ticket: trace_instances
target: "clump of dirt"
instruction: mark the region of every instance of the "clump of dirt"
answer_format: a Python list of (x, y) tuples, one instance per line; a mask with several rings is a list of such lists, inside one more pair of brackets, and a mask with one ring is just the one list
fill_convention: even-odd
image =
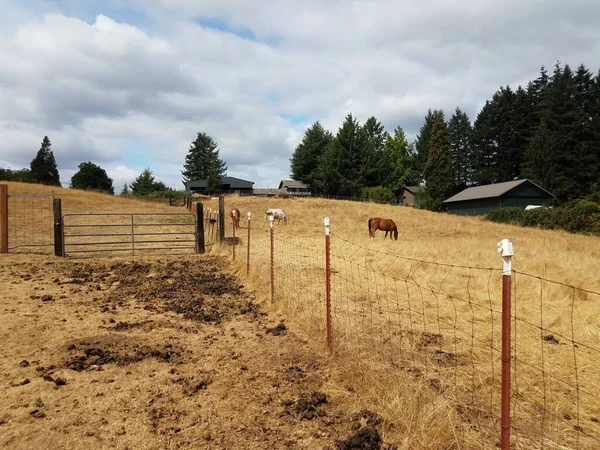
[(550, 334), (548, 335), (543, 336), (543, 340), (546, 342), (556, 345), (560, 344), (559, 343), (559, 342), (554, 335)]
[(279, 324), (273, 327), (266, 327), (265, 332), (267, 334), (271, 334), (274, 336), (278, 336), (287, 334), (287, 328), (283, 323), (279, 323)]
[(137, 328), (141, 327), (152, 322), (151, 320), (145, 320), (147, 321), (135, 322), (119, 322), (114, 326), (110, 328), (110, 330), (115, 331), (126, 331)]
[(78, 352), (79, 354), (68, 358), (65, 363), (65, 367), (69, 368), (75, 371), (92, 370), (100, 370), (103, 365), (112, 363), (121, 366), (127, 365), (136, 362), (149, 358), (154, 358), (160, 361), (168, 362), (178, 359), (182, 353), (180, 349), (174, 348), (171, 344), (167, 344), (157, 347), (128, 342), (110, 342), (110, 340), (103, 339), (96, 342), (83, 341), (76, 344), (71, 344), (66, 348), (71, 352)]
[(380, 450), (382, 447), (382, 441), (377, 429), (370, 426), (360, 428), (344, 440), (338, 442), (336, 448), (339, 450), (351, 450), (355, 449), (370, 450)]
[(421, 348), (425, 348), (431, 346), (440, 346), (443, 342), (443, 335), (434, 333), (423, 332), (421, 335), (419, 344)]
[(317, 417), (321, 417), (326, 416), (326, 412), (322, 409), (322, 405), (327, 404), (327, 396), (323, 393), (314, 391), (309, 395), (301, 395), (295, 402), (291, 401), (285, 401), (284, 405), (288, 407), (288, 412), (300, 420), (306, 419), (307, 420), (311, 420)]

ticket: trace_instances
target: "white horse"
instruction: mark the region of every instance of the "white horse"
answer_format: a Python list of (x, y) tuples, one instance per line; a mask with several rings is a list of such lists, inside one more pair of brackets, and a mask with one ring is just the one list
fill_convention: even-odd
[(273, 216), (273, 218), (278, 220), (278, 224), (279, 223), (283, 220), (284, 226), (287, 222), (286, 215), (284, 211), (281, 209), (275, 209), (271, 208), (266, 211), (265, 216), (265, 222), (267, 221), (269, 216)]

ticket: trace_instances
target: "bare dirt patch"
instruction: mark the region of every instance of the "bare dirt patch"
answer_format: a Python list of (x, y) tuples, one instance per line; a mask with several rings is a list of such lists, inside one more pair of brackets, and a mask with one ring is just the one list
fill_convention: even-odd
[(0, 383), (3, 389), (0, 404), (0, 445), (4, 448), (145, 448), (276, 449), (393, 448), (391, 443), (383, 445), (385, 424), (357, 420), (343, 405), (339, 392), (348, 392), (336, 384), (325, 359), (316, 353), (279, 318), (262, 313), (254, 298), (233, 276), (223, 273), (224, 261), (216, 257), (191, 257), (161, 260), (129, 260), (71, 261), (35, 256), (13, 256), (0, 260), (0, 283), (11, 288), (0, 299), (0, 319), (5, 326), (0, 331)]

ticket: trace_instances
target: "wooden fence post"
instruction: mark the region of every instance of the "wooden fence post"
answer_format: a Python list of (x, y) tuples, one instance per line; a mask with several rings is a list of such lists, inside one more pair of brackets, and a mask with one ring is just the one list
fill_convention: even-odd
[(201, 201), (196, 204), (196, 249), (197, 253), (201, 254), (205, 254), (205, 246), (204, 223), (204, 218), (203, 205)]
[(56, 199), (56, 197), (53, 201), (54, 227), (54, 250), (55, 256), (64, 257), (64, 253), (63, 230), (64, 228), (63, 223), (61, 203), (61, 199)]
[(8, 253), (8, 184), (0, 184), (0, 253)]
[(219, 199), (219, 204), (218, 202), (219, 212), (218, 211), (219, 216), (218, 218), (219, 224), (219, 233), (218, 238), (219, 242), (223, 242), (225, 237), (225, 217), (224, 196), (220, 194)]

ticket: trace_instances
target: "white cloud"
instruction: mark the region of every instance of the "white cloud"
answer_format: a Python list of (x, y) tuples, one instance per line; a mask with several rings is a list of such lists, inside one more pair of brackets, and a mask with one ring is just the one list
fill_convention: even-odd
[[(181, 189), (181, 169), (189, 144), (200, 130), (210, 133), (218, 142), (231, 175), (254, 180), (257, 187), (275, 184), (289, 173), (289, 156), (303, 133), (304, 125), (280, 118), (297, 115), (319, 120), (334, 133), (350, 111), (363, 122), (373, 114), (390, 130), (400, 124), (413, 139), (428, 108), (443, 108), (448, 116), (458, 105), (474, 119), (480, 107), (500, 85), (523, 83), (535, 77), (541, 64), (551, 69), (555, 62), (592, 65), (600, 59), (600, 32), (593, 19), (600, 14), (600, 3), (591, 0), (557, 1), (428, 0), (400, 2), (390, 0), (245, 2), (230, 0), (129, 0), (119, 3), (121, 11), (131, 4), (131, 16), (141, 9), (145, 17), (127, 24), (112, 17), (114, 3), (89, 2), (88, 7), (102, 12), (86, 23), (84, 16), (68, 17), (58, 4), (38, 2), (35, 8), (16, 1), (0, 0), (0, 161), (13, 167), (29, 165), (44, 135), (49, 135), (65, 183), (81, 161), (91, 160), (103, 166), (115, 180), (116, 190), (149, 166), (162, 181)], [(214, 27), (200, 26), (195, 20), (202, 19)], [(255, 36), (257, 41), (237, 36)]]

